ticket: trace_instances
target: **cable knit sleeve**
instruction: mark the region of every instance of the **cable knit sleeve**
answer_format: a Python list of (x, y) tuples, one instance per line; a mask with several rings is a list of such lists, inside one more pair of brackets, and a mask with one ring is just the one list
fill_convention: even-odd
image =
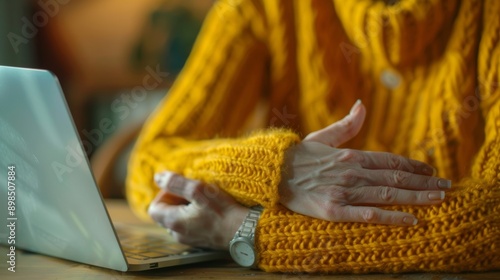
[(335, 223), (309, 218), (292, 212), (281, 206), (265, 210), (260, 219), (256, 235), (256, 242), (259, 253), (259, 268), (269, 272), (367, 273), (376, 272), (388, 273), (444, 271), (455, 272), (496, 270), (500, 268), (500, 88), (500, 20), (497, 15), (500, 10), (500, 1), (492, 0), (484, 2), (483, 29), (478, 52), (478, 96), (484, 121), (484, 137), (472, 164), (472, 169), (469, 175), (455, 184), (442, 204), (428, 207), (408, 206), (391, 206), (386, 209), (412, 213), (419, 219), (419, 223), (412, 227), (400, 227), (353, 223)]
[(485, 142), (480, 151), (473, 166), (472, 175), (474, 178), (481, 179), (490, 184), (500, 184), (500, 158), (498, 154), (500, 150), (500, 48), (500, 20), (497, 15), (500, 10), (500, 2), (492, 0), (485, 2), (483, 25), (483, 34), (479, 45), (478, 62), (478, 91), (481, 102), (481, 107), (485, 121)]
[(126, 185), (126, 194), (132, 209), (140, 216), (147, 219), (147, 207), (158, 191), (153, 181), (154, 173), (165, 170), (176, 172), (190, 178), (216, 184), (245, 205), (261, 204), (269, 206), (278, 202), (277, 186), (280, 180), (280, 171), (285, 149), (299, 140), (297, 135), (287, 130), (272, 129), (254, 133), (246, 137), (238, 138), (265, 90), (268, 53), (262, 37), (256, 34), (264, 34), (264, 19), (258, 5), (252, 1), (217, 1), (207, 17), (190, 57), (167, 97), (149, 119), (145, 125), (131, 156)]
[(500, 10), (500, 1), (493, 0), (486, 3), (484, 33), (481, 40), (479, 52), (478, 72), (482, 110), (485, 122), (484, 127), (484, 140), (473, 162), (470, 176), (463, 178), (455, 184), (442, 204), (428, 207), (408, 206), (391, 206), (386, 209), (412, 213), (419, 219), (419, 223), (412, 227), (401, 227), (354, 223), (334, 223), (307, 217), (292, 212), (280, 205), (264, 211), (259, 221), (256, 234), (256, 242), (259, 253), (259, 268), (269, 272), (371, 273), (376, 272), (391, 273), (414, 272), (454, 272), (499, 270), (500, 264), (500, 88), (498, 83), (500, 79), (500, 46), (499, 42), (500, 26), (497, 15)]

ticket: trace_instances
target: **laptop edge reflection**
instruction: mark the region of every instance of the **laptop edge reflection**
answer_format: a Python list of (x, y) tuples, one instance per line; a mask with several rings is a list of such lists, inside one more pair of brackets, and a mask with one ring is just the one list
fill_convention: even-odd
[[(3, 198), (13, 194), (15, 205), (15, 211), (10, 211), (5, 207), (0, 207), (0, 218), (6, 221), (9, 217), (15, 224), (15, 248), (23, 249), (42, 254), (121, 271), (143, 270), (218, 259), (228, 257), (226, 252), (212, 251), (174, 246), (178, 250), (166, 257), (148, 259), (138, 253), (126, 253), (111, 222), (102, 197), (96, 184), (80, 138), (76, 130), (57, 78), (50, 71), (0, 66), (0, 155), (0, 180), (5, 183), (11, 178), (13, 192), (8, 193), (7, 187), (0, 189)], [(3, 227), (0, 232), (0, 243), (10, 246), (8, 239), (11, 233), (7, 227)], [(155, 228), (169, 242), (174, 242), (165, 230)], [(9, 178), (8, 171), (9, 167), (15, 171), (15, 176)], [(135, 229), (125, 225), (127, 231)]]

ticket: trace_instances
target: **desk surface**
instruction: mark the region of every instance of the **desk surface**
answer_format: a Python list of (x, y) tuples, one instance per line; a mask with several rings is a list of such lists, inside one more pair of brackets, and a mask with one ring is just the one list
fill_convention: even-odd
[[(500, 272), (455, 274), (416, 274), (394, 275), (377, 274), (367, 275), (328, 275), (284, 274), (267, 273), (260, 271), (247, 269), (239, 267), (229, 260), (215, 261), (154, 270), (142, 272), (120, 272), (87, 265), (26, 252), (18, 251), (17, 271), (14, 273), (7, 271), (7, 266), (5, 261), (6, 247), (0, 247), (0, 269), (1, 279), (21, 279), (156, 279), (160, 278), (175, 279), (275, 279), (283, 280), (328, 279), (375, 280), (388, 279), (431, 280), (444, 279), (451, 280), (500, 279)], [(114, 221), (135, 224), (143, 223), (134, 216), (123, 201), (109, 200), (107, 204), (109, 212)]]

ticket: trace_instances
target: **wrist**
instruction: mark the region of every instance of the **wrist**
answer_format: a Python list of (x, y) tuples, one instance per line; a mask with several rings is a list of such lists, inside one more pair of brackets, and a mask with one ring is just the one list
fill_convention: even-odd
[(285, 152), (284, 160), (281, 169), (281, 174), (280, 182), (278, 186), (279, 202), (286, 207), (292, 196), (289, 185), (290, 176), (293, 174), (293, 168), (294, 154), (297, 146), (293, 146), (288, 148)]
[(224, 234), (225, 239), (224, 242), (226, 251), (227, 250), (229, 250), (229, 244), (232, 239), (233, 238), (235, 233), (236, 233), (248, 214), (250, 210), (249, 208), (242, 206), (239, 205), (233, 209), (229, 212), (229, 218), (228, 216), (225, 220), (229, 223), (226, 224), (225, 235)]

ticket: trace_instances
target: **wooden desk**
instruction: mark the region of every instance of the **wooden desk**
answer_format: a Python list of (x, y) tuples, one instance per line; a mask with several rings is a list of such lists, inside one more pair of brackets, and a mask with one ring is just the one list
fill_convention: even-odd
[[(120, 272), (40, 255), (24, 252), (18, 250), (17, 269), (15, 273), (9, 272), (5, 261), (6, 247), (0, 247), (0, 279), (158, 279), (162, 278), (171, 279), (272, 279), (286, 280), (327, 279), (366, 280), (397, 279), (420, 280), (430, 280), (445, 279), (449, 280), (500, 279), (500, 272), (455, 274), (409, 274), (399, 275), (395, 274), (351, 275), (327, 275), (288, 274), (266, 273), (261, 271), (242, 268), (236, 265), (230, 260), (225, 260), (194, 264), (171, 268), (166, 268), (142, 272)], [(108, 200), (107, 203), (109, 212), (114, 221), (138, 224), (142, 224), (130, 211), (125, 203), (120, 200)]]

